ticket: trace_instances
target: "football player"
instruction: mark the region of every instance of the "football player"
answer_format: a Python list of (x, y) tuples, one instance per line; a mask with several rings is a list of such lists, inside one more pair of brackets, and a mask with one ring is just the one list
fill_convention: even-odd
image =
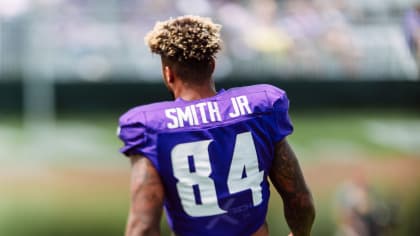
[(183, 236), (230, 235), (228, 236), (269, 235), (266, 218), (270, 193), (268, 178), (284, 201), (284, 213), (292, 235), (299, 236), (310, 235), (315, 213), (312, 197), (306, 184), (296, 157), (286, 139), (293, 129), (288, 113), (289, 102), (285, 92), (273, 86), (263, 84), (216, 91), (212, 75), (215, 68), (215, 55), (221, 48), (220, 25), (214, 23), (208, 18), (193, 16), (184, 16), (158, 23), (145, 39), (152, 52), (160, 55), (161, 59), (164, 84), (173, 95), (174, 101), (161, 102), (132, 108), (119, 119), (119, 136), (125, 145), (120, 151), (131, 159), (132, 166), (131, 183), (131, 204), (126, 231), (126, 236), (143, 235), (160, 235), (160, 221), (163, 207), (166, 211), (168, 223), (175, 235)]

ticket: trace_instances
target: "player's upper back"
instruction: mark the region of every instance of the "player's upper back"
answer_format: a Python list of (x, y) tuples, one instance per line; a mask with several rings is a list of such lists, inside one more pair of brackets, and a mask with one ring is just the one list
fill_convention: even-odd
[[(166, 199), (165, 203), (171, 228), (180, 235), (249, 235), (254, 232), (264, 223), (268, 204), (269, 194), (267, 175), (271, 166), (274, 142), (278, 142), (293, 131), (288, 115), (288, 100), (284, 91), (269, 85), (255, 85), (221, 91), (215, 96), (201, 100), (189, 101), (178, 100), (171, 102), (162, 102), (134, 108), (120, 118), (120, 137), (126, 145), (120, 150), (127, 155), (140, 154), (151, 160), (161, 176), (165, 187)], [(230, 221), (219, 220), (221, 216), (227, 217)], [(242, 227), (234, 227), (240, 222)]]
[(172, 101), (155, 103), (136, 107), (130, 110), (121, 117), (119, 123), (121, 129), (128, 125), (135, 124), (146, 126), (148, 128), (159, 132), (172, 131), (177, 131), (189, 129), (200, 129), (236, 121), (246, 119), (252, 116), (258, 115), (276, 110), (288, 110), (289, 102), (284, 91), (270, 85), (263, 84), (250, 86), (234, 88), (227, 90), (222, 90), (215, 96), (203, 99), (191, 101), (186, 101), (179, 99)]

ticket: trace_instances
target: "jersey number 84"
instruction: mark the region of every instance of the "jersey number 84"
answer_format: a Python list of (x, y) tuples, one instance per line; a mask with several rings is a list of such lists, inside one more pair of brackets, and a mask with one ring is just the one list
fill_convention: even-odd
[[(203, 140), (199, 141), (179, 144), (174, 147), (171, 152), (171, 159), (174, 175), (177, 179), (177, 190), (181, 200), (182, 207), (187, 214), (193, 217), (202, 217), (216, 215), (225, 213), (227, 212), (219, 207), (217, 198), (215, 182), (210, 178), (211, 168), (208, 147), (213, 140)], [(245, 132), (237, 135), (227, 181), (228, 190), (231, 195), (246, 190), (252, 190), (252, 195), (253, 205), (256, 206), (262, 202), (262, 193), (261, 186), (264, 176), (264, 172), (259, 170), (257, 154), (251, 132)], [(190, 162), (194, 162), (195, 170), (190, 170)], [(242, 175), (245, 170), (246, 176)]]

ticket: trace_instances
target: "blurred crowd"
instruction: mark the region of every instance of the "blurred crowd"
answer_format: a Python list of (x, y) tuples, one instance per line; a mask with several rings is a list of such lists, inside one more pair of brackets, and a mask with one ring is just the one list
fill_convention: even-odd
[(420, 38), (418, 31), (419, 20), (414, 10), (416, 5), (420, 4), (419, 0), (218, 0), (155, 0), (151, 1), (141, 0), (0, 0), (0, 73), (0, 79), (7, 79), (7, 75), (19, 72), (44, 75), (48, 74), (59, 80), (87, 80), (96, 81), (114, 79), (131, 79), (156, 80), (160, 78), (159, 61), (156, 56), (152, 56), (144, 44), (143, 37), (153, 26), (156, 21), (187, 14), (194, 14), (211, 17), (223, 26), (224, 50), (219, 54), (216, 75), (217, 79), (232, 77), (247, 79), (265, 78), (335, 80), (354, 79), (409, 79), (414, 80), (418, 77), (416, 40)]
[(399, 208), (396, 199), (386, 199), (383, 195), (378, 193), (371, 184), (369, 179), (365, 172), (361, 169), (354, 172), (352, 176), (338, 188), (335, 201), (335, 212), (337, 227), (335, 236), (376, 236), (395, 235), (399, 224), (398, 220)]

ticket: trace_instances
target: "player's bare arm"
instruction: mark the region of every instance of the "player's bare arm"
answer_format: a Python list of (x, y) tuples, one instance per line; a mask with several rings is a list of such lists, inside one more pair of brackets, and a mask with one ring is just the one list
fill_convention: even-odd
[(299, 164), (295, 154), (286, 140), (284, 140), (277, 143), (275, 149), (275, 155), (272, 167), (270, 173), (270, 177), (271, 181), (283, 199), (285, 216), (288, 224), (294, 236), (305, 236), (310, 235), (312, 226), (315, 216), (315, 210), (311, 194), (306, 184)]
[(155, 236), (160, 235), (160, 222), (164, 199), (164, 189), (159, 175), (156, 169), (148, 159), (140, 155), (130, 156), (132, 166), (131, 181), (131, 205), (126, 230), (126, 236)]

